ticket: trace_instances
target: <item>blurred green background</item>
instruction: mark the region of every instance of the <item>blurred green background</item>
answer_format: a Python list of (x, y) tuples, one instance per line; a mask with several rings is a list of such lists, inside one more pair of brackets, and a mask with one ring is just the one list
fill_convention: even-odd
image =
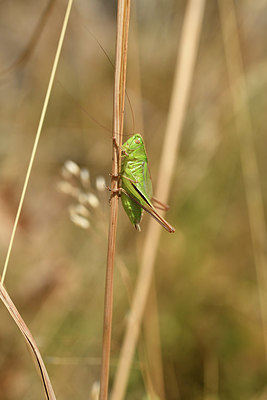
[[(267, 303), (259, 303), (259, 284), (255, 264), (259, 256), (252, 244), (245, 188), (240, 159), (242, 132), (236, 132), (236, 121), (240, 114), (233, 109), (218, 2), (207, 0), (191, 93), (176, 166), (167, 220), (178, 229), (174, 235), (162, 232), (155, 273), (155, 294), (159, 310), (151, 306), (145, 318), (146, 327), (140, 338), (141, 346), (134, 359), (126, 399), (146, 399), (146, 386), (142, 371), (152, 353), (151, 379), (156, 391), (158, 383), (152, 377), (163, 370), (166, 400), (186, 399), (225, 400), (267, 399), (266, 353), (262, 317), (267, 311)], [(99, 379), (102, 335), (103, 304), (109, 206), (109, 193), (96, 190), (95, 179), (102, 175), (108, 184), (111, 167), (111, 134), (112, 118), (113, 68), (97, 41), (101, 44), (113, 62), (116, 30), (116, 2), (76, 0), (74, 5), (45, 122), (12, 253), (5, 285), (35, 338), (46, 363), (58, 399), (89, 399), (93, 383)], [(3, 264), (35, 135), (67, 2), (62, 0), (55, 0), (38, 41), (27, 48), (48, 2), (28, 0), (0, 1), (0, 246)], [(139, 130), (145, 138), (152, 178), (155, 183), (171, 96), (176, 56), (187, 3), (181, 0), (133, 1), (130, 31), (127, 80), (127, 91), (133, 109), (134, 123), (128, 101), (126, 105), (125, 136)], [(263, 0), (235, 1), (238, 30), (248, 93), (248, 102), (260, 179), (260, 187), (264, 204), (267, 196), (266, 151), (267, 68), (266, 51), (267, 3)], [(133, 229), (120, 205), (117, 239), (111, 369), (111, 387), (119, 356), (129, 308), (128, 291), (135, 284), (148, 218), (144, 217), (140, 234)], [(2, 304), (0, 308), (0, 399), (6, 400), (43, 398), (42, 388), (32, 360), (19, 332)], [(89, 210), (90, 229), (84, 230), (70, 222), (68, 207), (77, 203), (75, 199), (58, 191), (58, 184), (62, 179), (62, 166), (69, 158), (90, 171), (91, 192), (99, 197), (99, 208)], [(153, 361), (153, 335), (146, 335), (153, 327), (153, 312), (158, 312), (160, 339), (155, 351), (162, 359), (162, 366)], [(266, 243), (262, 243), (263, 253), (266, 257)]]

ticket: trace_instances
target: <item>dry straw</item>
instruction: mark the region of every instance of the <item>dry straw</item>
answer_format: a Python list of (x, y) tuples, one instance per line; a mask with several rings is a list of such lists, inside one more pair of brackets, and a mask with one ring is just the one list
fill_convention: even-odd
[[(160, 173), (156, 193), (156, 197), (160, 197), (166, 203), (170, 190), (173, 173), (180, 141), (181, 133), (185, 117), (190, 91), (200, 34), (205, 3), (205, 0), (191, 0), (188, 4), (182, 33), (180, 50), (178, 56), (173, 90), (168, 121), (160, 165)], [(131, 365), (138, 337), (152, 278), (157, 249), (159, 243), (161, 228), (158, 224), (155, 225), (151, 218), (149, 225), (144, 245), (141, 262), (140, 271), (129, 316), (125, 335), (120, 356), (111, 397), (112, 400), (122, 400), (125, 393)]]

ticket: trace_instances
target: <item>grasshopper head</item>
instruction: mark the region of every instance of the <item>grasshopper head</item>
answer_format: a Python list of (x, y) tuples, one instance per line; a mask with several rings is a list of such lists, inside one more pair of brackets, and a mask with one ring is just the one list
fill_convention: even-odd
[(125, 150), (129, 153), (140, 150), (144, 148), (144, 142), (142, 136), (139, 134), (137, 133), (132, 136), (125, 142), (123, 146)]

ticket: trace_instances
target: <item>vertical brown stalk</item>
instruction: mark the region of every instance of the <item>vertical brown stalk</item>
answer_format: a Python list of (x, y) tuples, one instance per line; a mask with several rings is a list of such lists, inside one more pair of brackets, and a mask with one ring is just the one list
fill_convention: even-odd
[[(197, 52), (203, 15), (205, 4), (205, 0), (189, 0), (182, 32), (180, 51), (178, 53), (173, 91), (166, 132), (160, 165), (160, 173), (155, 197), (160, 197), (163, 202), (167, 202), (168, 195), (170, 191), (172, 178), (176, 160), (183, 125), (187, 108)], [(151, 219), (149, 225), (143, 248), (140, 270), (131, 308), (129, 314), (127, 326), (111, 398), (113, 400), (122, 400), (125, 393), (131, 365), (137, 340), (139, 335), (140, 327), (151, 283), (158, 244), (160, 239), (161, 227)]]
[(112, 320), (113, 296), (113, 277), (115, 250), (118, 209), (118, 180), (121, 162), (120, 151), (120, 147), (122, 143), (123, 131), (124, 106), (125, 100), (126, 72), (129, 22), (130, 10), (130, 0), (118, 0), (117, 25), (116, 53), (115, 68), (114, 97), (113, 122), (113, 143), (111, 188), (112, 194), (110, 208), (110, 219), (107, 256), (106, 277), (103, 332), (102, 357), (100, 387), (100, 393), (99, 400), (106, 400), (108, 395), (109, 371), (110, 351)]

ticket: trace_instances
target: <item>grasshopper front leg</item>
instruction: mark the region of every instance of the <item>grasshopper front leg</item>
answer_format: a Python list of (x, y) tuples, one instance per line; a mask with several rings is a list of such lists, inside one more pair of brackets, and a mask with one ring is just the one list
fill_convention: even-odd
[(121, 146), (119, 144), (117, 141), (116, 137), (114, 135), (112, 138), (113, 143), (117, 150), (121, 150), (121, 151), (123, 154), (123, 156), (128, 156), (128, 154), (125, 149)]
[(116, 189), (113, 189), (107, 186), (104, 187), (107, 189), (110, 193), (111, 191), (111, 194), (109, 200), (109, 204), (111, 201), (112, 195), (113, 197), (116, 193), (118, 196), (119, 197), (121, 197), (122, 188), (120, 187)]

